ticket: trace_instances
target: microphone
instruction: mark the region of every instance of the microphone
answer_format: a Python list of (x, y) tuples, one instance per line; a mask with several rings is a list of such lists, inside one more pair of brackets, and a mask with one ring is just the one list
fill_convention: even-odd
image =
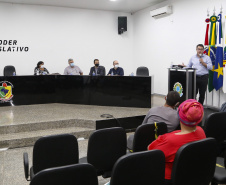
[(201, 65), (202, 64), (201, 59), (203, 55), (204, 54), (199, 54), (200, 60)]

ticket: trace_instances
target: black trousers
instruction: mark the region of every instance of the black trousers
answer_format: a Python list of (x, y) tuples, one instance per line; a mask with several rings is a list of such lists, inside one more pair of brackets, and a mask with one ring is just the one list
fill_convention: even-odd
[(172, 181), (171, 180), (165, 179), (165, 185), (172, 185)]
[(207, 88), (208, 80), (208, 75), (209, 77), (208, 73), (207, 75), (198, 76), (197, 74), (196, 79), (196, 96), (199, 91), (199, 103), (203, 104), (205, 97), (205, 93)]

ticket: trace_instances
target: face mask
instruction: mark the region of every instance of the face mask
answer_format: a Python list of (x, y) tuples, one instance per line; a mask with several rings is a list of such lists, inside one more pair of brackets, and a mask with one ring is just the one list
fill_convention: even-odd
[(73, 67), (76, 65), (74, 63), (70, 63), (70, 66)]
[(95, 64), (96, 67), (99, 67), (99, 64)]
[(115, 68), (118, 68), (119, 67), (118, 63), (116, 66), (115, 64)]
[(44, 68), (44, 65), (41, 65), (40, 68)]

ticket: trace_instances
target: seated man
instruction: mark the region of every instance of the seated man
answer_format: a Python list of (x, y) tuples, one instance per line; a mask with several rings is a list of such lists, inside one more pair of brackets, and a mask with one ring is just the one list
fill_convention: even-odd
[(83, 73), (81, 69), (77, 66), (75, 65), (73, 59), (68, 59), (68, 62), (69, 66), (65, 68), (64, 73), (64, 75), (83, 75)]
[(96, 59), (94, 61), (94, 67), (91, 67), (89, 75), (92, 76), (105, 76), (105, 67), (99, 65), (99, 61), (100, 60)]
[(109, 71), (108, 76), (124, 76), (124, 72), (123, 68), (119, 67), (119, 64), (117, 60), (116, 60), (112, 62), (114, 63), (113, 64), (114, 68), (111, 68)]
[(157, 149), (163, 151), (165, 155), (165, 175), (166, 185), (170, 185), (171, 183), (171, 174), (174, 160), (176, 153), (181, 146), (187, 143), (199, 140), (206, 138), (205, 134), (202, 128), (198, 126), (195, 125), (199, 124), (202, 120), (203, 116), (204, 109), (203, 111), (203, 106), (197, 101), (193, 99), (190, 99), (185, 101), (179, 106), (178, 111), (179, 118), (180, 120), (181, 130), (179, 130), (159, 136), (157, 140), (153, 141), (148, 147), (148, 151), (149, 150)]
[[(174, 91), (170, 91), (165, 98), (166, 102), (165, 102), (164, 106), (156, 107), (151, 108), (144, 119), (142, 124), (148, 124), (148, 123), (152, 124), (155, 122), (164, 122), (167, 124), (167, 128), (168, 132), (171, 132), (175, 130), (179, 125), (179, 118), (177, 112), (174, 108), (178, 106), (179, 104), (180, 97), (178, 92)], [(134, 135), (130, 135), (128, 139), (127, 146), (130, 149), (132, 149)]]
[(179, 120), (176, 109), (175, 108), (179, 105), (180, 97), (179, 93), (175, 91), (170, 91), (165, 98), (166, 101), (165, 102), (164, 106), (158, 107), (154, 107), (150, 109), (144, 120), (142, 124), (152, 123), (157, 122), (165, 122), (167, 125), (168, 132), (171, 132), (175, 130), (179, 125)]

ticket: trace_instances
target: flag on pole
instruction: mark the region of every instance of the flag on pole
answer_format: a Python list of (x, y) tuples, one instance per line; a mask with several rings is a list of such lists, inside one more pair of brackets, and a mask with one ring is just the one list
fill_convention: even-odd
[[(223, 73), (226, 74), (226, 66), (225, 68), (226, 62), (226, 15), (225, 18), (225, 26), (224, 33), (225, 31), (224, 36), (224, 47), (225, 45), (224, 50), (224, 55), (223, 62), (224, 68)], [(226, 93), (226, 75), (224, 75), (223, 78), (223, 92)]]
[(224, 44), (225, 48), (224, 46), (224, 52), (223, 65), (226, 65), (226, 15), (225, 18), (225, 28), (224, 32), (225, 30), (224, 37), (225, 38), (224, 42), (225, 46)]
[(216, 90), (216, 91), (220, 89), (223, 85), (223, 47), (217, 47), (216, 54), (216, 59), (214, 72), (213, 81), (213, 85)]
[(209, 24), (210, 20), (208, 17), (206, 20), (207, 25), (206, 28), (206, 32), (204, 45), (207, 46), (209, 45)]
[(213, 85), (216, 90), (216, 91), (220, 89), (223, 85), (223, 48), (222, 43), (223, 45), (222, 28), (222, 22), (221, 24), (222, 18), (220, 13), (218, 16), (218, 21), (216, 25), (217, 25), (217, 41), (216, 58), (214, 70), (213, 83)]
[(209, 74), (208, 87), (209, 92), (210, 92), (214, 89), (213, 82), (214, 71), (216, 55), (214, 54), (216, 54), (216, 50), (215, 46), (216, 42), (216, 27), (217, 17), (213, 15), (213, 16), (210, 17), (211, 26), (210, 33), (208, 54), (210, 57), (212, 62), (213, 68), (212, 70), (209, 70)]

